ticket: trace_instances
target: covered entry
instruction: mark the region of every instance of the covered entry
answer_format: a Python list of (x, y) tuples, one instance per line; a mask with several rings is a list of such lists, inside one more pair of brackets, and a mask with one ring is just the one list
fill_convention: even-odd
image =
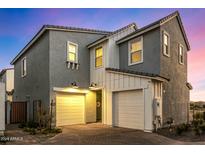
[(114, 92), (113, 95), (113, 122), (114, 126), (129, 128), (144, 130), (144, 110), (143, 91), (141, 90), (127, 90), (129, 91)]
[(61, 93), (57, 93), (56, 98), (56, 126), (70, 125), (77, 124), (81, 124), (85, 123), (85, 95), (83, 94), (79, 94)]

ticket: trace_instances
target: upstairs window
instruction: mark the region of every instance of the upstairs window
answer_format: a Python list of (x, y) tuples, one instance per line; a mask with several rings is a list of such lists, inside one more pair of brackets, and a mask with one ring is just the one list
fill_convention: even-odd
[(95, 67), (98, 68), (103, 66), (103, 48), (101, 47), (97, 48), (95, 50)]
[(184, 64), (184, 48), (180, 43), (179, 45), (179, 62), (180, 64)]
[(24, 77), (26, 76), (27, 72), (26, 61), (26, 57), (24, 57), (21, 62), (21, 76)]
[(67, 61), (77, 63), (77, 59), (78, 61), (77, 57), (78, 59), (77, 51), (78, 53), (78, 45), (74, 43), (70, 42), (68, 42), (67, 45)]
[(143, 62), (143, 42), (142, 37), (138, 37), (140, 38), (137, 38), (133, 40), (132, 39), (129, 43), (129, 56), (128, 54), (129, 60), (129, 65), (131, 65)]
[(164, 55), (168, 56), (169, 58), (170, 54), (170, 38), (168, 33), (164, 31), (163, 34), (163, 51)]

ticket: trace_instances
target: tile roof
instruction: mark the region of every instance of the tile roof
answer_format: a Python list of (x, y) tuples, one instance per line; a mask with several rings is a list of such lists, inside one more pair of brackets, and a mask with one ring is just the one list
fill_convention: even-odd
[(49, 29), (49, 28), (54, 29), (52, 28), (59, 30), (57, 29), (66, 30), (70, 30), (79, 31), (90, 32), (99, 33), (103, 33), (107, 35), (107, 34), (111, 34), (113, 32), (109, 31), (99, 30), (95, 29), (83, 28), (76, 27), (66, 26), (52, 25), (45, 25), (42, 27)]

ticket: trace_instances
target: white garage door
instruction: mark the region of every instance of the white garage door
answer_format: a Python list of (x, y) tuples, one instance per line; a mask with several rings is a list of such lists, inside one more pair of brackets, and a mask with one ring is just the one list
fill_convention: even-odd
[(144, 111), (143, 94), (142, 90), (135, 90), (133, 91), (126, 91), (114, 93), (114, 104), (113, 109), (114, 113), (113, 118), (113, 123), (115, 126), (129, 128), (144, 130)]
[(85, 123), (84, 117), (85, 103), (85, 96), (80, 94), (57, 94), (56, 99), (56, 125), (59, 126), (76, 124), (80, 124)]

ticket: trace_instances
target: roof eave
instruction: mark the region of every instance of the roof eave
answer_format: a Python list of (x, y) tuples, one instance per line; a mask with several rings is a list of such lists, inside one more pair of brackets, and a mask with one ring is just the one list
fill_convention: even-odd
[(116, 44), (120, 44), (131, 39), (141, 35), (156, 28), (160, 26), (159, 22), (158, 24), (156, 24), (146, 29), (136, 32), (130, 36), (126, 37), (123, 38), (117, 41), (116, 40)]
[(141, 77), (154, 80), (165, 82), (169, 82), (170, 80), (166, 78), (159, 76), (155, 76), (143, 75), (137, 74), (126, 72), (115, 70), (110, 69), (112, 68), (106, 68), (107, 73), (108, 72), (119, 73), (123, 74), (130, 75), (138, 77)]
[(101, 39), (100, 40), (95, 42), (96, 43), (92, 43), (86, 47), (89, 49), (101, 43), (103, 43), (103, 42), (108, 40), (108, 37), (105, 37)]

